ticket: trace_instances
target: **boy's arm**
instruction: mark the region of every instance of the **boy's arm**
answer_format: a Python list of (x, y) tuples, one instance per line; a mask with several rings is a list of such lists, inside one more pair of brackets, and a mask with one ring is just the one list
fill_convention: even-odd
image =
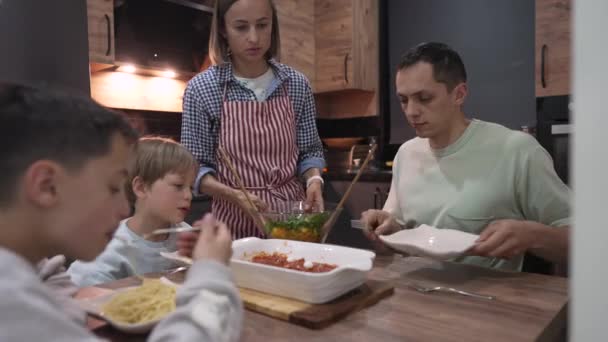
[(215, 261), (202, 260), (194, 263), (188, 272), (185, 282), (178, 291), (177, 298), (177, 308), (175, 312), (165, 319), (153, 330), (148, 341), (238, 341), (240, 337), (243, 317), (243, 308), (239, 293), (232, 280), (230, 270), (227, 266)]
[(121, 252), (122, 245), (111, 243), (106, 250), (93, 261), (89, 262), (76, 261), (72, 263), (67, 272), (71, 277), (74, 283), (81, 287), (95, 285), (112, 281), (134, 275), (134, 270), (128, 259), (124, 256), (126, 252)]
[(72, 282), (70, 277), (66, 270), (65, 266), (66, 258), (62, 255), (55, 255), (55, 256), (41, 260), (36, 267), (40, 278), (46, 285), (54, 290), (67, 296), (73, 296), (78, 291), (78, 287)]
[(78, 286), (72, 281), (70, 276), (66, 271), (65, 264), (66, 258), (62, 255), (57, 255), (50, 258), (46, 258), (40, 261), (37, 265), (38, 275), (45, 285), (49, 288), (56, 294), (56, 298), (66, 314), (73, 320), (84, 325), (86, 322), (86, 314), (82, 309), (72, 298), (78, 290)]

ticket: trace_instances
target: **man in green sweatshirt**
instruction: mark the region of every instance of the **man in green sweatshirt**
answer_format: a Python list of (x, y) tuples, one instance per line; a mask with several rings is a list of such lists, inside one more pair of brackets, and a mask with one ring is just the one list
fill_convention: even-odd
[(366, 224), (369, 238), (378, 242), (377, 236), (394, 233), (409, 222), (459, 230), (481, 235), (479, 239), (467, 255), (455, 261), (508, 270), (521, 270), (524, 253), (528, 252), (555, 263), (567, 261), (570, 218), (570, 190), (557, 176), (550, 156), (531, 135), (496, 124), (468, 118), (462, 110), (467, 94), (466, 71), (459, 54), (442, 43), (424, 43), (410, 50), (402, 59), (396, 75), (396, 88), (401, 107), (410, 125), (415, 129), (417, 137), (402, 144), (394, 160), (392, 184), (387, 202), (382, 210), (370, 210), (363, 213), (362, 219)]

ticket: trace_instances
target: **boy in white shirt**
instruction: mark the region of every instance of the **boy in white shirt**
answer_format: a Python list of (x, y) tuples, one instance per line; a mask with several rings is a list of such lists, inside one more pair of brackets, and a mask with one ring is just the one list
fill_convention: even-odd
[(89, 286), (140, 274), (164, 271), (178, 266), (175, 262), (161, 256), (160, 252), (173, 252), (177, 250), (177, 234), (167, 234), (144, 237), (156, 229), (172, 227), (191, 227), (184, 220), (190, 208), (192, 196), (192, 187), (195, 177), (197, 165), (191, 153), (181, 145), (170, 139), (155, 137), (140, 138), (128, 170), (129, 174), (125, 187), (127, 197), (134, 210), (134, 215), (122, 221), (113, 239), (102, 254), (92, 262), (75, 261), (68, 270), (73, 282), (80, 286)]

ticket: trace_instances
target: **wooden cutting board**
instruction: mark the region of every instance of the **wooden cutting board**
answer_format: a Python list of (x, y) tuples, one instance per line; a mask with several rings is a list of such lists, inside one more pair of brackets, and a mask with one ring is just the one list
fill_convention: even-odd
[(240, 294), (246, 308), (252, 311), (313, 329), (320, 329), (332, 324), (352, 313), (376, 303), (382, 299), (393, 294), (395, 288), (391, 283), (372, 280), (368, 280), (364, 285), (330, 302), (323, 304), (311, 304), (287, 298), (272, 295), (248, 289), (239, 288)]

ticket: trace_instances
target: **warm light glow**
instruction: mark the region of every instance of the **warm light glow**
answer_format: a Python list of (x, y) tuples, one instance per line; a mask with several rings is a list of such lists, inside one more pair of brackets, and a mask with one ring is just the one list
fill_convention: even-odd
[(135, 73), (136, 69), (135, 66), (131, 65), (127, 65), (120, 67), (120, 71), (131, 73)]
[(174, 71), (170, 70), (167, 70), (163, 72), (163, 76), (168, 78), (172, 78), (176, 77), (176, 73)]

